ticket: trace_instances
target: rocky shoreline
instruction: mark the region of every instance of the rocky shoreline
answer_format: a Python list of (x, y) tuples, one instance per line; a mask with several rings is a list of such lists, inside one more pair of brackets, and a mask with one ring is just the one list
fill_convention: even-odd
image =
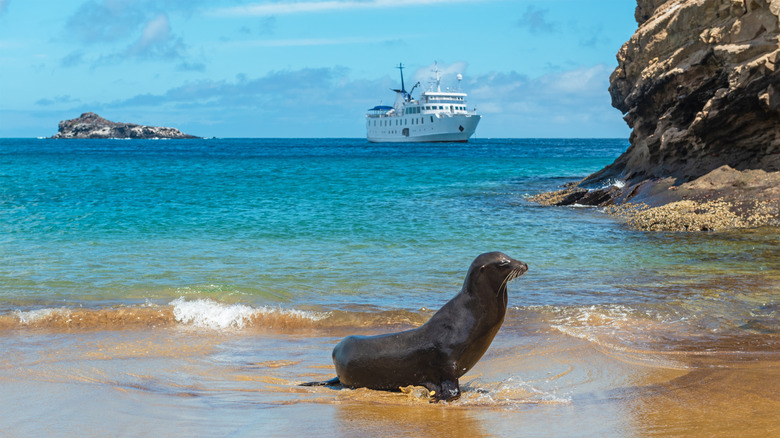
[(705, 231), (764, 226), (780, 226), (780, 59), (780, 0), (637, 0), (636, 18), (639, 29), (617, 54), (618, 66), (609, 79), (612, 104), (624, 113), (624, 119), (632, 129), (629, 148), (615, 162), (581, 181), (569, 184), (559, 191), (535, 196), (530, 200), (547, 205), (585, 205), (605, 207), (606, 212), (622, 218), (633, 228), (658, 231)]
[(154, 127), (134, 124), (113, 122), (105, 119), (94, 113), (88, 112), (75, 119), (60, 121), (58, 133), (50, 138), (55, 139), (195, 139), (199, 137), (183, 133), (177, 129), (166, 127)]
[(575, 183), (570, 183), (561, 190), (532, 196), (529, 200), (543, 205), (566, 206), (592, 206), (603, 207), (603, 211), (620, 219), (632, 228), (650, 231), (722, 231), (732, 229), (768, 226), (780, 227), (780, 172), (768, 172), (761, 170), (737, 171), (725, 165), (691, 182), (676, 184), (673, 178), (646, 180), (630, 186), (612, 185), (604, 188), (586, 189)]

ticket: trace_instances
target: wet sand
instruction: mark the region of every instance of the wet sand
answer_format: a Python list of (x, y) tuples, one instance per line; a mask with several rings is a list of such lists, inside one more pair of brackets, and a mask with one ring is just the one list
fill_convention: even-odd
[[(422, 390), (410, 393), (299, 387), (298, 382), (334, 376), (329, 353), (345, 329), (255, 327), (223, 331), (180, 325), (154, 328), (132, 328), (119, 330), (23, 328), (4, 330), (0, 342), (4, 354), (0, 362), (0, 404), (12, 408), (13, 415), (3, 415), (0, 425), (5, 436), (61, 435), (288, 436), (317, 432), (338, 436), (371, 436), (391, 434), (401, 436), (770, 436), (780, 431), (780, 351), (776, 334), (762, 334), (763, 351), (744, 350), (741, 340), (728, 337), (709, 347), (662, 344), (664, 325), (641, 319), (611, 317), (609, 312), (562, 320), (560, 314), (551, 318), (549, 309), (514, 309), (487, 354), (462, 380), (463, 398), (451, 403), (430, 404)], [(371, 333), (388, 329), (376, 326), (345, 331)]]

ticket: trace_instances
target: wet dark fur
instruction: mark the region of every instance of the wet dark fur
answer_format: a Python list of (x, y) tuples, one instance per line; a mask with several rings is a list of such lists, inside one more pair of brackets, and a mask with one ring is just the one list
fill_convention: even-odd
[(461, 291), (438, 311), (421, 327), (403, 332), (372, 336), (350, 336), (341, 341), (333, 350), (333, 359), (338, 377), (325, 382), (308, 382), (305, 386), (327, 386), (364, 387), (381, 390), (395, 390), (410, 385), (426, 386), (432, 393), (432, 401), (456, 399), (460, 397), (459, 378), (472, 368), (486, 351), (503, 323), (507, 304), (507, 283), (527, 271), (527, 265), (498, 252), (479, 255), (471, 265)]

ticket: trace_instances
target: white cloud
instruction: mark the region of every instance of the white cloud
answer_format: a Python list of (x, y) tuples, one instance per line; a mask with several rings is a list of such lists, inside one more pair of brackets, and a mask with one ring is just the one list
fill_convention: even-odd
[(578, 100), (584, 103), (595, 98), (608, 97), (609, 76), (612, 70), (607, 66), (600, 64), (595, 66), (581, 67), (567, 71), (550, 73), (536, 78), (532, 78), (515, 72), (504, 73), (494, 72), (474, 78), (467, 78), (473, 97), (488, 102), (537, 102), (548, 106), (559, 105), (574, 100)]
[(557, 136), (616, 137), (627, 135), (629, 131), (622, 119), (619, 111), (613, 108), (608, 90), (611, 67), (600, 64), (594, 66), (580, 67), (565, 71), (552, 72), (538, 77), (531, 77), (515, 72), (494, 72), (474, 77), (467, 76), (464, 81), (464, 89), (469, 92), (469, 99), (485, 116), (481, 125), (483, 134), (489, 132), (497, 136), (534, 136), (553, 137)]
[(134, 5), (130, 2), (115, 0), (105, 0), (101, 2), (91, 0), (82, 4), (67, 21), (65, 27), (65, 33), (68, 37), (77, 39), (83, 42), (93, 44), (104, 44), (108, 42), (119, 41), (133, 34), (144, 22), (147, 16), (147, 11)]
[(605, 90), (608, 85), (608, 79), (611, 71), (606, 65), (598, 65), (591, 67), (585, 67), (557, 74), (552, 75), (544, 80), (549, 84), (549, 88), (557, 92), (566, 93), (584, 94), (589, 95), (595, 92), (601, 92)]
[(289, 14), (369, 9), (397, 8), (452, 3), (478, 2), (483, 0), (370, 0), (366, 1), (350, 0), (330, 0), (326, 1), (309, 1), (255, 4), (213, 10), (213, 15), (226, 16), (265, 16)]
[(81, 50), (75, 50), (61, 59), (60, 64), (64, 67), (74, 67), (88, 62), (94, 67), (105, 65), (114, 65), (129, 59), (140, 60), (153, 60), (173, 62), (178, 62), (177, 70), (186, 71), (201, 71), (205, 69), (205, 65), (189, 56), (189, 49), (182, 39), (173, 33), (168, 16), (160, 13), (144, 21), (138, 37), (122, 49), (117, 50), (98, 56), (92, 56), (88, 53)]
[(434, 62), (427, 66), (422, 67), (416, 70), (412, 76), (412, 80), (420, 82), (424, 89), (426, 89), (428, 84), (432, 82), (434, 77), (434, 69), (438, 69), (441, 78), (442, 78), (442, 87), (455, 86), (456, 81), (455, 78), (457, 74), (464, 74), (468, 64), (464, 62), (457, 62), (449, 64), (443, 63), (438, 63)]
[(239, 41), (234, 43), (220, 44), (220, 47), (232, 46), (245, 47), (289, 47), (312, 46), (341, 45), (388, 42), (388, 39), (384, 37), (344, 37), (342, 38), (308, 38), (292, 39), (260, 40)]
[(156, 45), (163, 44), (171, 38), (171, 28), (167, 15), (161, 14), (146, 23), (141, 36), (129, 50), (130, 54), (139, 54), (147, 52)]

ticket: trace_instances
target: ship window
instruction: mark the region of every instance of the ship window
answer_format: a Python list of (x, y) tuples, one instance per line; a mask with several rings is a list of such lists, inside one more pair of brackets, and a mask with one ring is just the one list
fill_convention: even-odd
[(430, 118), (432, 123), (434, 121), (432, 115)]

